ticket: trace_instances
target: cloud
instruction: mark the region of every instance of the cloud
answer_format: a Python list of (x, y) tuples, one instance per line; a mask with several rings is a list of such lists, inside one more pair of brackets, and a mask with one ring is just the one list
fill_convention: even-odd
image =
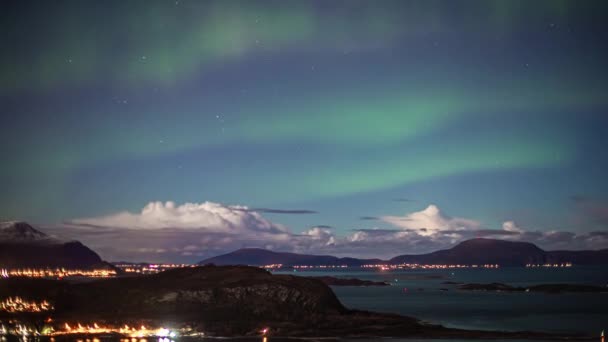
[(380, 218), (383, 221), (404, 229), (417, 229), (420, 235), (429, 236), (441, 231), (453, 231), (472, 230), (480, 228), (480, 223), (474, 220), (461, 218), (454, 218), (446, 215), (435, 205), (431, 204), (428, 207), (421, 211), (411, 213), (404, 216), (384, 216)]
[(229, 233), (236, 234), (240, 233), (244, 230), (273, 233), (283, 233), (287, 231), (285, 227), (275, 224), (264, 218), (258, 213), (250, 210), (244, 206), (230, 206), (212, 202), (196, 203), (186, 203), (179, 206), (170, 201), (165, 203), (157, 201), (148, 203), (139, 213), (123, 212), (106, 216), (90, 218), (75, 219), (67, 222), (68, 224), (84, 226), (116, 228), (141, 229), (162, 229), (166, 228), (189, 229), (197, 229), (207, 232)]
[(330, 230), (319, 227), (315, 227), (303, 232), (302, 235), (310, 237), (312, 241), (323, 246), (330, 246), (335, 245), (336, 241), (334, 235)]
[(502, 226), (503, 230), (507, 232), (518, 233), (523, 233), (524, 231), (524, 230), (520, 228), (512, 221), (505, 221)]
[(150, 202), (138, 213), (125, 212), (99, 217), (72, 220), (59, 227), (45, 227), (47, 232), (54, 235), (78, 239), (98, 252), (107, 260), (195, 262), (209, 257), (245, 247), (259, 247), (273, 250), (312, 254), (325, 254), (371, 258), (389, 258), (403, 254), (420, 254), (448, 248), (459, 242), (476, 237), (488, 237), (516, 241), (529, 241), (547, 250), (566, 249), (596, 249), (608, 247), (608, 232), (599, 230), (586, 233), (563, 231), (529, 229), (519, 226), (513, 221), (506, 221), (497, 229), (488, 228), (475, 219), (448, 216), (437, 205), (430, 205), (422, 210), (409, 213), (402, 216), (383, 216), (379, 219), (395, 228), (376, 227), (353, 230), (343, 235), (338, 235), (327, 226), (318, 225), (297, 233), (278, 223), (273, 222), (245, 206), (238, 206), (209, 202), (177, 205), (172, 202)]
[[(162, 261), (169, 260), (185, 260), (191, 261), (245, 247), (258, 247), (267, 249), (305, 252), (334, 244), (334, 238), (329, 226), (320, 225), (311, 228), (300, 234), (293, 233), (283, 225), (270, 221), (260, 214), (260, 210), (238, 205), (228, 205), (212, 202), (176, 204), (172, 202), (150, 202), (138, 212), (125, 211), (105, 216), (69, 220), (59, 227), (46, 227), (53, 233), (60, 236), (67, 236), (81, 240), (100, 253), (108, 260)], [(305, 213), (301, 209), (288, 212)], [(274, 213), (278, 210), (266, 209)]]
[[(578, 232), (531, 229), (523, 228), (511, 220), (503, 222), (500, 229), (491, 229), (484, 226), (477, 220), (468, 218), (452, 217), (444, 213), (438, 206), (432, 204), (424, 209), (401, 216), (382, 216), (381, 220), (394, 226), (399, 230), (383, 229), (361, 229), (350, 235), (347, 240), (357, 245), (359, 250), (363, 250), (368, 245), (370, 249), (381, 244), (383, 250), (398, 249), (404, 250), (408, 253), (424, 253), (435, 250), (449, 248), (454, 244), (471, 238), (484, 237), (495, 238), (514, 241), (525, 241), (533, 243), (547, 250), (566, 249), (574, 250), (587, 249), (599, 249), (608, 247), (608, 232), (601, 231), (585, 232)], [(576, 202), (588, 202), (587, 198), (577, 197)]]

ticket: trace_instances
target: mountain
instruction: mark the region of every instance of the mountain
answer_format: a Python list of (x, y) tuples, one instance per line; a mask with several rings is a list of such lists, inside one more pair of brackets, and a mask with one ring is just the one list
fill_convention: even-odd
[(19, 242), (23, 243), (30, 242), (36, 242), (52, 240), (52, 238), (45, 234), (35, 229), (31, 226), (25, 222), (11, 221), (5, 222), (0, 222), (0, 241), (7, 242)]
[(580, 265), (598, 264), (608, 264), (608, 250), (590, 251), (544, 251), (532, 243), (508, 241), (482, 238), (477, 238), (461, 242), (452, 248), (421, 255), (402, 255), (389, 260), (394, 264), (412, 263), (425, 264), (498, 264), (502, 266), (522, 266), (529, 264), (562, 263), (569, 262)]
[(52, 237), (34, 228), (26, 222), (11, 221), (9, 222), (0, 222), (0, 268), (29, 268), (52, 267), (79, 268), (88, 268), (93, 266), (102, 264), (102, 259), (93, 251), (78, 241), (63, 241)]
[(254, 248), (244, 248), (233, 252), (203, 260), (198, 264), (233, 265), (242, 265), (259, 266), (275, 264), (281, 264), (285, 266), (296, 265), (308, 265), (312, 266), (327, 265), (336, 265), (359, 266), (365, 264), (376, 264), (383, 261), (379, 259), (368, 259), (342, 258), (326, 255), (310, 255), (269, 251), (264, 249)]

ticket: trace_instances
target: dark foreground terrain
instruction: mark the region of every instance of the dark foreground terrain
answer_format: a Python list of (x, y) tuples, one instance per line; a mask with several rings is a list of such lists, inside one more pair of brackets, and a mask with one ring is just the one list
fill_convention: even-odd
[(176, 269), (154, 275), (97, 280), (84, 283), (72, 283), (50, 280), (9, 278), (0, 281), (0, 299), (10, 296), (18, 296), (32, 300), (46, 299), (55, 306), (54, 313), (14, 315), (0, 311), (0, 320), (15, 318), (38, 325), (52, 315), (52, 322), (59, 327), (67, 322), (88, 324), (95, 322), (111, 325), (127, 324), (131, 325), (144, 324), (155, 326), (186, 326), (213, 336), (234, 336), (257, 335), (262, 328), (269, 327), (274, 336), (355, 336), (368, 337), (377, 336), (443, 338), (480, 338), (571, 339), (575, 336), (558, 336), (527, 332), (508, 333), (504, 332), (470, 331), (451, 329), (436, 325), (425, 324), (413, 318), (396, 315), (350, 310), (343, 306), (329, 287), (320, 280), (289, 275), (274, 275), (262, 269), (243, 266), (205, 267)]

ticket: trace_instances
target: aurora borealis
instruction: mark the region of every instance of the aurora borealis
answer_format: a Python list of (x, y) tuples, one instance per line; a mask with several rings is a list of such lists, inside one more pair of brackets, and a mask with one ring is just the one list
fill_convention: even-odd
[[(356, 233), (404, 228), (387, 220), (363, 220), (359, 218), (410, 217), (434, 205), (453, 216), (475, 220), (474, 229), (502, 229), (508, 221), (529, 232), (566, 232), (575, 236), (607, 231), (608, 219), (608, 153), (608, 116), (608, 7), (604, 1), (337, 1), (8, 1), (1, 6), (0, 95), (2, 130), (0, 137), (0, 218), (27, 220), (96, 244), (95, 237), (62, 225), (112, 217), (110, 230), (123, 229), (113, 215), (138, 212), (149, 203), (172, 201), (158, 218), (179, 226), (178, 212), (162, 216), (185, 203), (223, 203), (187, 208), (223, 212), (232, 205), (251, 215), (232, 222), (231, 227), (250, 223), (271, 232), (308, 232), (353, 241)], [(205, 256), (213, 242), (207, 235), (191, 249)], [(163, 228), (143, 215), (127, 221), (145, 227)], [(593, 237), (591, 244), (582, 243), (572, 248), (608, 247), (607, 240)], [(211, 215), (193, 215), (204, 226)], [(262, 217), (246, 208), (267, 208)], [(171, 248), (181, 251), (187, 244), (175, 241)], [(145, 247), (141, 250), (169, 250), (168, 246)], [(459, 222), (443, 217), (436, 222)], [(251, 245), (250, 239), (233, 246)], [(198, 226), (188, 220), (187, 229)]]

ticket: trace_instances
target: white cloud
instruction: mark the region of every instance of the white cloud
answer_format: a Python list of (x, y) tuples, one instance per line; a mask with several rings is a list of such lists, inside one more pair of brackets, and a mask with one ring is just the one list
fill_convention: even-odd
[(431, 236), (442, 231), (453, 231), (474, 230), (480, 228), (480, 223), (474, 220), (447, 216), (435, 205), (432, 204), (423, 210), (411, 213), (404, 216), (382, 216), (381, 220), (403, 229), (416, 230), (420, 236)]
[(139, 213), (123, 212), (107, 216), (91, 218), (75, 219), (68, 223), (78, 225), (87, 225), (99, 227), (136, 229), (159, 229), (166, 228), (189, 229), (200, 229), (201, 231), (222, 233), (237, 234), (247, 230), (262, 232), (276, 233), (287, 232), (285, 227), (271, 222), (262, 217), (259, 213), (250, 211), (244, 206), (228, 206), (223, 204), (211, 202), (197, 203), (186, 203), (178, 206), (173, 202), (157, 202), (149, 202)]
[(522, 233), (525, 231), (519, 227), (512, 221), (505, 221), (502, 226), (503, 230), (510, 232), (518, 233)]
[(106, 216), (71, 220), (66, 225), (50, 230), (54, 234), (78, 239), (100, 253), (107, 260), (160, 261), (195, 261), (245, 247), (260, 247), (274, 250), (313, 254), (329, 254), (341, 256), (389, 258), (402, 254), (418, 254), (448, 248), (461, 241), (476, 237), (485, 237), (533, 242), (545, 249), (569, 249), (608, 248), (608, 232), (583, 233), (531, 230), (524, 229), (512, 221), (505, 221), (500, 229), (487, 229), (478, 220), (448, 216), (435, 205), (401, 216), (383, 216), (381, 220), (394, 226), (394, 229), (375, 228), (358, 230), (346, 235), (335, 235), (331, 230), (324, 227), (312, 227), (299, 234), (294, 233), (282, 225), (264, 218), (261, 214), (243, 206), (233, 206), (210, 202), (177, 205), (172, 202), (150, 202), (139, 213), (123, 212)]
[(326, 246), (330, 246), (335, 244), (336, 242), (334, 235), (329, 229), (314, 227), (302, 233), (302, 235), (310, 237), (315, 243), (320, 244)]

